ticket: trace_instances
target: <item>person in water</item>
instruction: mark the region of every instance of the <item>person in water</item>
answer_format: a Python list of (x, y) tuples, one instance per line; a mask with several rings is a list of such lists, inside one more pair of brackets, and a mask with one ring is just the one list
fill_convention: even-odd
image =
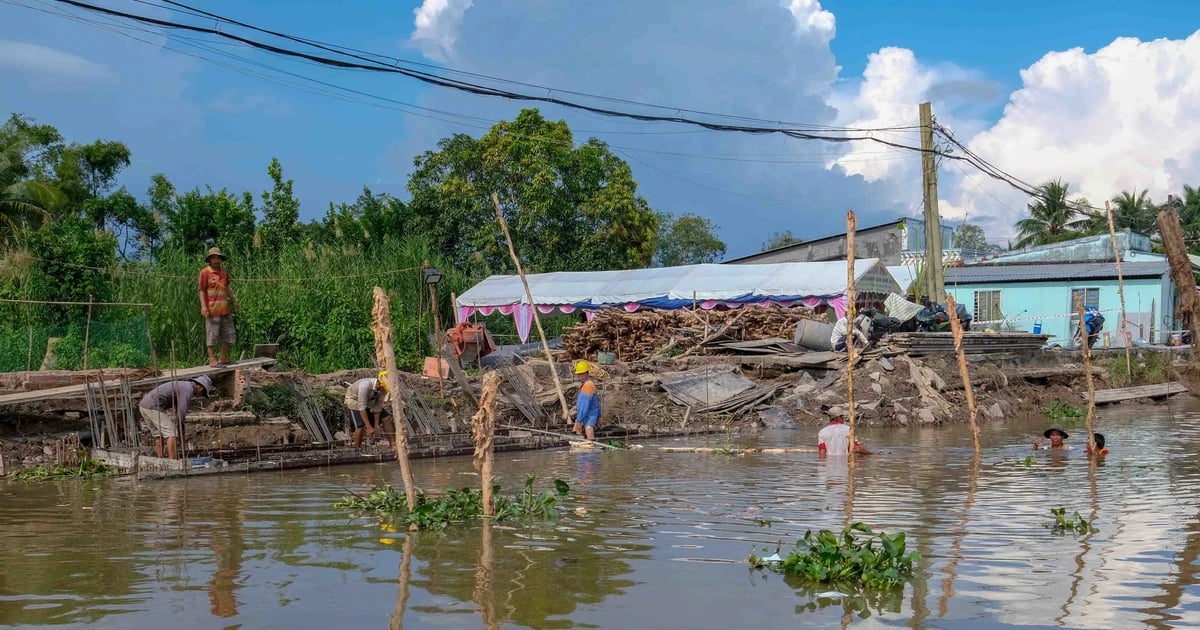
[(1088, 454), (1095, 454), (1105, 456), (1109, 454), (1109, 450), (1105, 446), (1106, 441), (1104, 435), (1100, 433), (1093, 433), (1094, 443), (1094, 448), (1090, 443), (1088, 446)]
[[(826, 427), (822, 428), (818, 433), (818, 451), (821, 456), (848, 456), (850, 446), (850, 427), (844, 423), (841, 417), (835, 415)], [(868, 455), (873, 453), (855, 439), (854, 447), (857, 454)]]
[[(1033, 450), (1069, 450), (1070, 447), (1063, 442), (1069, 438), (1069, 434), (1059, 426), (1055, 425), (1045, 430), (1042, 437), (1036, 439), (1033, 446)], [(1049, 445), (1044, 444), (1048, 438)]]

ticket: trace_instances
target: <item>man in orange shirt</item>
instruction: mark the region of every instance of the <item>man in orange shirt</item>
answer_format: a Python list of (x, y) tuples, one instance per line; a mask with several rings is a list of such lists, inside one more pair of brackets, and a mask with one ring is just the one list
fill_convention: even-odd
[[(205, 320), (206, 343), (209, 365), (215, 367), (228, 361), (229, 347), (236, 342), (236, 334), (231, 313), (239, 311), (239, 306), (230, 289), (228, 273), (223, 267), (223, 262), (227, 257), (215, 246), (208, 250), (206, 257), (207, 266), (200, 271), (198, 284), (201, 313)], [(214, 353), (214, 348), (219, 340), (221, 346), (219, 362)]]

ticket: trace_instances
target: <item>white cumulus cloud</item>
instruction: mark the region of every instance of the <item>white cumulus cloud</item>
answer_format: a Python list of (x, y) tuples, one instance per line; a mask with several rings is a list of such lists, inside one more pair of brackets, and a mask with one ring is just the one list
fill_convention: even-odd
[(37, 78), (55, 77), (89, 81), (108, 80), (114, 77), (112, 69), (107, 66), (64, 51), (28, 42), (8, 40), (0, 40), (0, 66), (11, 67)]
[[(1122, 190), (1147, 189), (1155, 200), (1163, 201), (1169, 193), (1178, 194), (1184, 184), (1200, 185), (1200, 30), (1185, 39), (1144, 41), (1122, 37), (1091, 54), (1079, 48), (1047, 54), (1021, 73), (1022, 87), (1012, 94), (999, 122), (969, 139), (970, 149), (1014, 175), (1035, 184), (1055, 178), (1070, 182), (1072, 190), (1087, 197), (1095, 206)], [(959, 205), (972, 206), (1002, 224), (1014, 222), (1024, 210), (1024, 196), (975, 176), (973, 182), (963, 181), (958, 185)]]
[(784, 5), (792, 15), (798, 32), (805, 33), (812, 33), (818, 36), (824, 43), (828, 43), (836, 35), (836, 20), (833, 13), (822, 8), (819, 0), (785, 0)]
[(415, 10), (414, 31), (409, 41), (419, 49), (426, 57), (439, 61), (447, 61), (451, 55), (458, 37), (463, 18), (466, 12), (472, 5), (472, 0), (426, 0)]
[[(1169, 193), (1178, 194), (1184, 184), (1200, 185), (1200, 31), (1185, 39), (1144, 41), (1123, 37), (1090, 54), (1081, 48), (1048, 53), (1020, 73), (1022, 85), (1010, 95), (998, 121), (981, 117), (977, 106), (996, 97), (996, 85), (970, 70), (954, 66), (922, 64), (908, 48), (884, 48), (870, 56), (862, 79), (834, 93), (830, 102), (837, 108), (839, 126), (871, 128), (915, 125), (919, 102), (932, 100), (935, 116), (975, 153), (1018, 178), (1035, 185), (1057, 178), (1071, 183), (1071, 190), (1098, 205), (1122, 190), (1148, 189), (1155, 200), (1164, 200)], [(1013, 234), (1013, 224), (1025, 214), (1028, 196), (953, 159), (942, 159), (939, 173), (942, 215), (948, 219), (966, 220), (982, 225), (998, 243)], [(829, 166), (889, 187), (898, 200), (915, 208), (921, 194), (919, 158), (866, 141), (851, 143), (846, 152), (831, 161)], [(914, 146), (920, 144), (917, 131), (875, 132), (878, 137)]]

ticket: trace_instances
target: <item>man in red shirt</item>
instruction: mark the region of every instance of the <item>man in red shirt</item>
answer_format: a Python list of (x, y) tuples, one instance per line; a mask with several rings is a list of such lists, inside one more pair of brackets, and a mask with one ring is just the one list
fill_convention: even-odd
[[(229, 347), (236, 342), (236, 334), (232, 317), (232, 313), (239, 310), (239, 306), (230, 289), (228, 273), (223, 267), (223, 262), (226, 258), (216, 246), (208, 250), (206, 257), (207, 266), (200, 271), (198, 284), (201, 313), (205, 320), (206, 342), (209, 364), (214, 367), (227, 362)], [(214, 353), (214, 349), (219, 339), (221, 346), (219, 362)]]

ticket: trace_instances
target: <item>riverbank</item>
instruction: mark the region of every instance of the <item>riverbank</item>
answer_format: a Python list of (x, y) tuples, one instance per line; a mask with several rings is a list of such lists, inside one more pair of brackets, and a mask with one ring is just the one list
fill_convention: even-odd
[[(665, 358), (598, 366), (596, 379), (604, 402), (603, 432), (628, 439), (756, 428), (799, 428), (819, 425), (848, 411), (846, 358), (826, 352), (796, 356), (719, 354)], [(346, 384), (374, 373), (368, 369), (317, 375), (255, 368), (236, 371), (204, 409), (188, 414), (187, 455), (229, 463), (226, 470), (265, 470), (391, 459), (385, 445), (361, 450), (347, 448), (341, 403)], [(932, 426), (967, 422), (966, 402), (957, 365), (950, 355), (920, 357), (875, 353), (854, 367), (857, 423), (864, 427)], [(1040, 416), (1054, 404), (1085, 405), (1084, 371), (1069, 352), (1036, 351), (976, 357), (969, 366), (981, 423)], [(498, 424), (511, 428), (497, 433), (503, 449), (539, 449), (566, 446), (568, 436), (550, 370), (557, 369), (572, 402), (576, 386), (568, 363), (529, 359), (523, 364), (500, 368), (505, 383), (498, 406)], [(466, 374), (443, 381), (416, 374), (402, 374), (414, 457), (440, 457), (470, 453), (469, 418), (475, 412), (479, 378)], [(71, 460), (73, 444), (92, 446), (91, 423), (82, 401), (54, 400), (42, 405), (25, 405), (0, 421), (0, 456), (5, 474)], [(1097, 390), (1171, 376), (1195, 387), (1195, 370), (1172, 361), (1174, 354), (1138, 352), (1133, 378), (1113, 373), (1112, 365), (1124, 367), (1123, 353), (1099, 353), (1092, 371)], [(64, 379), (11, 377), (6, 382), (56, 383)], [(539, 436), (522, 428), (563, 431), (563, 437)], [(151, 454), (143, 435), (138, 453)]]

